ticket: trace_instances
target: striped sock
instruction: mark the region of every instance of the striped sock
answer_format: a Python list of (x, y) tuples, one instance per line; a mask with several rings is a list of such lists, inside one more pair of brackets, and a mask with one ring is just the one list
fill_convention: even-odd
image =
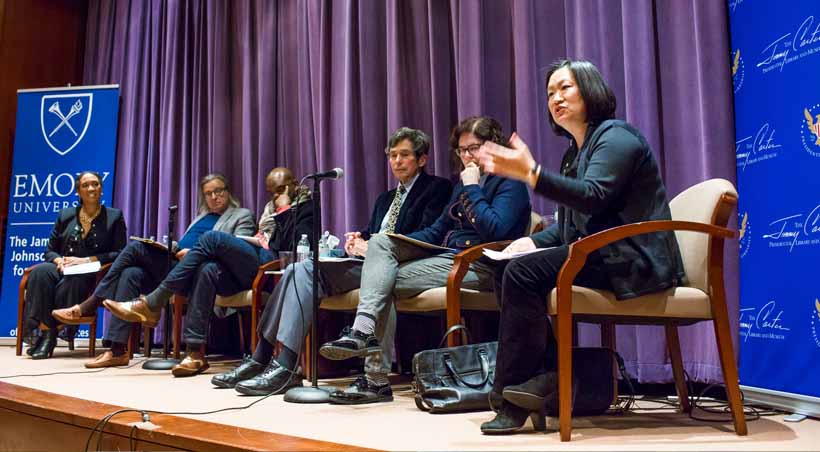
[(365, 313), (357, 313), (352, 328), (362, 333), (369, 335), (374, 333), (375, 329), (375, 319), (372, 315)]

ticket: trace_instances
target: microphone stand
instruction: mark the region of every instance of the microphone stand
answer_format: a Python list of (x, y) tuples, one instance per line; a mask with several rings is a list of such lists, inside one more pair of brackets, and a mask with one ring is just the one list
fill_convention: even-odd
[(313, 202), (313, 236), (311, 242), (313, 270), (312, 286), (313, 292), (313, 304), (312, 311), (313, 319), (310, 332), (311, 336), (311, 387), (295, 387), (288, 390), (284, 397), (284, 401), (295, 403), (328, 403), (330, 394), (335, 391), (336, 387), (318, 387), (318, 319), (320, 302), (318, 282), (319, 274), (319, 252), (318, 241), (321, 234), (321, 204), (320, 185), (322, 178), (316, 177), (314, 181)]
[[(163, 358), (149, 359), (143, 363), (142, 368), (148, 370), (169, 370), (181, 361), (178, 359), (169, 358), (169, 349), (170, 333), (172, 328), (171, 323), (171, 317), (173, 313), (170, 302), (165, 304), (163, 340)], [(175, 256), (173, 249), (173, 245), (175, 225), (175, 217), (177, 210), (177, 205), (171, 205), (169, 208), (167, 243), (166, 242), (168, 252), (167, 259), (167, 270), (170, 272)], [(151, 340), (146, 337), (146, 341)]]

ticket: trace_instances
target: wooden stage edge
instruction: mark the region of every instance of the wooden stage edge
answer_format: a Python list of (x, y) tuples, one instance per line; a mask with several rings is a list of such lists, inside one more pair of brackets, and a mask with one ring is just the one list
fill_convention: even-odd
[[(103, 417), (125, 407), (90, 401), (11, 384), (0, 381), (0, 450), (8, 451), (21, 450), (84, 450), (90, 433)], [(160, 450), (258, 451), (276, 450), (289, 451), (324, 451), (371, 450), (343, 444), (321, 441), (231, 426), (171, 415), (150, 414), (151, 422), (162, 427), (151, 431), (139, 429), (135, 430), (127, 424), (141, 421), (141, 415), (135, 411), (116, 415), (106, 426), (102, 444), (104, 450)], [(98, 433), (91, 440), (89, 450), (97, 450)]]

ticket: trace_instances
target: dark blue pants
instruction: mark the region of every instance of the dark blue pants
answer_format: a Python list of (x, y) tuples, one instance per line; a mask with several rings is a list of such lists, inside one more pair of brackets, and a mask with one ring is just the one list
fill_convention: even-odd
[(197, 243), (160, 283), (161, 287), (176, 294), (188, 297), (188, 309), (183, 328), (183, 340), (188, 344), (201, 344), (206, 342), (210, 317), (216, 296), (229, 296), (251, 288), (259, 266), (271, 260), (273, 256), (267, 251), (225, 232), (209, 231), (201, 236)]
[[(137, 241), (131, 241), (120, 253), (113, 263), (107, 274), (100, 282), (94, 292), (95, 297), (120, 301), (127, 301), (138, 297), (140, 293), (147, 293), (154, 289), (167, 273), (168, 263), (168, 253), (160, 249)], [(121, 320), (112, 316), (111, 321), (105, 334), (105, 338), (117, 343), (127, 343), (130, 332), (130, 323)]]

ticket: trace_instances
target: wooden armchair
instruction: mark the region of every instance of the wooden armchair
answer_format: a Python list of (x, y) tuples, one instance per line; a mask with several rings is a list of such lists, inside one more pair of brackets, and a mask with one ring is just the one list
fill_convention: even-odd
[[(26, 303), (25, 294), (29, 276), (34, 267), (34, 265), (25, 269), (19, 286), (18, 305), (17, 331), (16, 342), (16, 355), (20, 356), (22, 352), (23, 335), (25, 308)], [(98, 319), (97, 313), (94, 313), (93, 320), (89, 325), (89, 357), (95, 357), (96, 334)], [(95, 287), (106, 274), (111, 266), (111, 262), (101, 266), (100, 270), (97, 271), (96, 276)], [(69, 337), (68, 342), (69, 350), (74, 350), (74, 337)]]
[[(249, 309), (251, 313), (251, 329), (250, 333), (251, 341), (251, 352), (256, 348), (257, 339), (256, 330), (259, 312), (264, 300), (270, 295), (264, 290), (270, 280), (275, 277), (271, 272), (280, 268), (280, 260), (274, 260), (259, 267), (251, 289), (243, 291), (227, 297), (217, 296), (215, 302), (216, 306), (236, 309), (240, 335), (240, 347), (243, 353), (246, 349), (245, 336), (243, 325), (243, 311)], [(180, 348), (182, 332), (182, 318), (184, 314), (184, 309), (187, 304), (187, 297), (176, 295), (171, 300), (174, 309), (173, 322), (173, 332), (174, 358), (180, 358)]]
[[(725, 384), (736, 433), (745, 436), (747, 431), (741, 400), (734, 352), (725, 297), (723, 265), (724, 239), (735, 237), (735, 232), (725, 228), (737, 202), (737, 193), (731, 182), (721, 179), (713, 179), (694, 185), (677, 196), (670, 202), (672, 221), (652, 221), (620, 226), (584, 238), (570, 245), (568, 258), (559, 274), (557, 285), (547, 300), (549, 314), (553, 319), (558, 344), (559, 410), (560, 439), (569, 442), (571, 434), (572, 329), (574, 320), (602, 324), (602, 345), (614, 348), (614, 327), (615, 323), (664, 325), (674, 379), (682, 411), (689, 412), (690, 408), (677, 327), (709, 320), (713, 322)], [(574, 279), (583, 266), (589, 253), (611, 243), (628, 237), (657, 231), (675, 231), (689, 282), (687, 286), (677, 287), (661, 292), (627, 300), (617, 300), (611, 292), (586, 288), (572, 285)]]

